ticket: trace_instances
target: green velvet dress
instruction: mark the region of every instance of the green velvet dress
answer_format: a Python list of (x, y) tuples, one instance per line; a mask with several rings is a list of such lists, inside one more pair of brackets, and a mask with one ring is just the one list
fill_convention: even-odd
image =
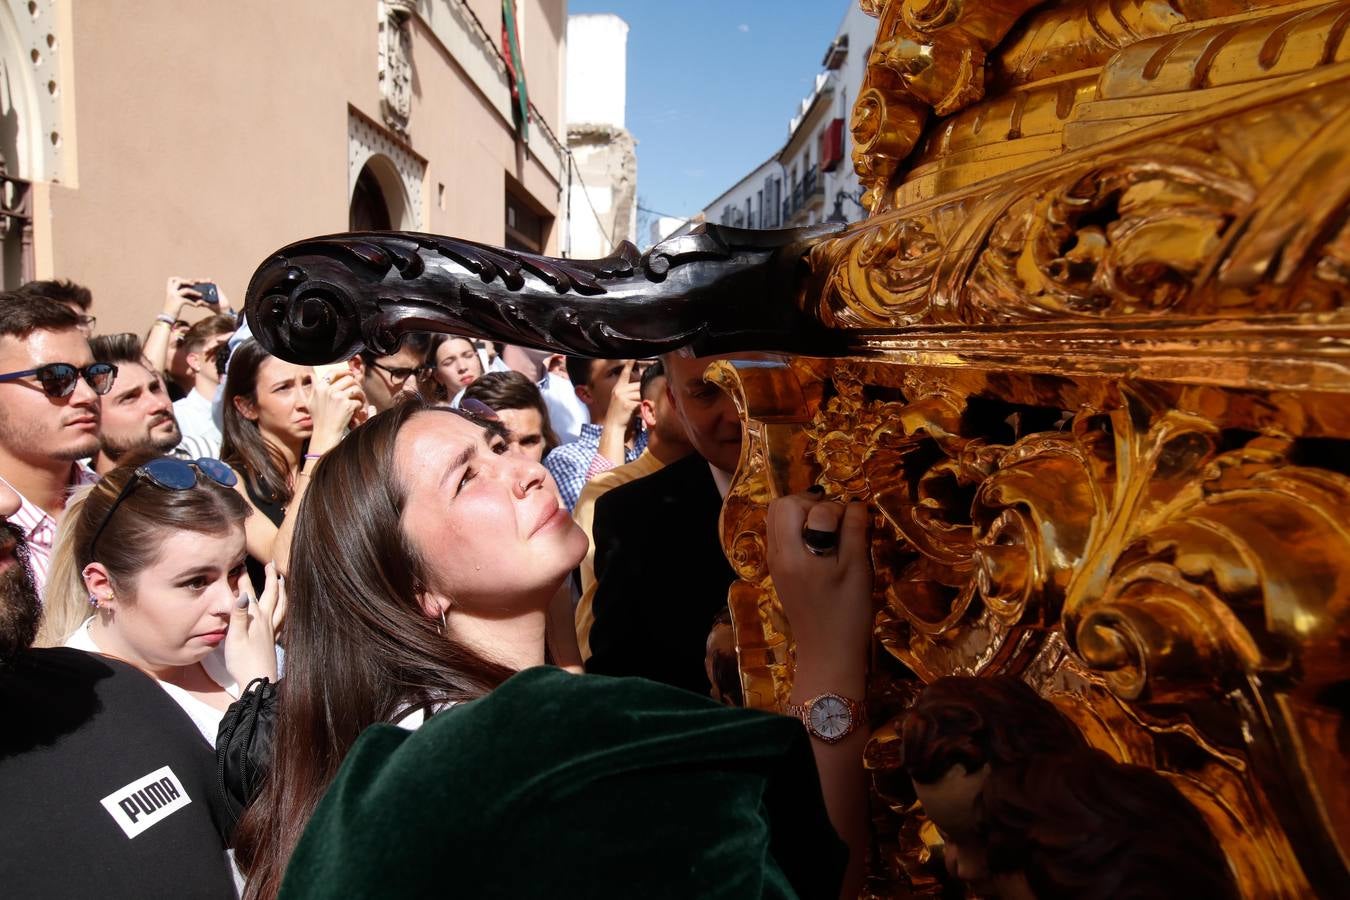
[(543, 666), (518, 673), (487, 697), (437, 714), (415, 733), (390, 725), (373, 726), (357, 742), (298, 844), (283, 882), (282, 899), (351, 897), (586, 898), (834, 898), (838, 892), (847, 852), (828, 822), (806, 730), (795, 719), (726, 707), (691, 693), (641, 679), (576, 676)]

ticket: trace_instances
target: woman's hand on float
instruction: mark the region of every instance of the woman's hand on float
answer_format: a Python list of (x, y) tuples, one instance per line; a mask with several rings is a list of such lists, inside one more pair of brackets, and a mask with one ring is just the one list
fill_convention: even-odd
[(240, 592), (232, 609), (225, 639), (223, 643), (226, 668), (241, 689), (255, 678), (266, 677), (273, 681), (277, 678), (276, 650), (273, 623), (279, 601), (280, 587), (275, 567), (270, 563), (266, 568), (266, 580), (262, 597), (255, 598), (247, 578), (240, 581)]
[(767, 522), (769, 570), (797, 646), (798, 666), (839, 666), (841, 675), (852, 675), (865, 666), (872, 625), (872, 574), (869, 555), (867, 508), (861, 503), (844, 504), (824, 499), (822, 493), (808, 492), (775, 499), (769, 506)]
[(313, 423), (313, 429), (309, 445), (309, 453), (325, 453), (339, 443), (352, 419), (365, 406), (365, 396), (353, 373), (349, 370), (315, 377), (309, 405)]

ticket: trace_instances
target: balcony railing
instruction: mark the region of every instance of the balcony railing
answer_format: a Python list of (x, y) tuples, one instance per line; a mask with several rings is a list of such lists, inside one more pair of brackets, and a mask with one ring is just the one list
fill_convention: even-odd
[(817, 196), (823, 196), (824, 192), (824, 188), (823, 179), (820, 178), (818, 172), (814, 167), (807, 171), (803, 181), (803, 204), (808, 203)]
[(824, 196), (824, 181), (816, 169), (812, 168), (807, 171), (802, 179), (792, 184), (782, 204), (782, 226), (794, 225), (793, 218), (815, 200)]

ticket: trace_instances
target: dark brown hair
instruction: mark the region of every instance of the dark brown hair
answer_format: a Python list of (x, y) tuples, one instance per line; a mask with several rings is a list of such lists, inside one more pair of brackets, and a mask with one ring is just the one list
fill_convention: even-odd
[(21, 286), (17, 291), (26, 296), (42, 297), (63, 304), (74, 304), (87, 314), (93, 302), (92, 292), (86, 287), (67, 279), (55, 280), (31, 281)]
[[(664, 360), (657, 359), (644, 369), (640, 381), (640, 395), (643, 400), (652, 400), (657, 395), (653, 388), (658, 379), (666, 378), (666, 374)], [(660, 387), (664, 391), (664, 384)]]
[(1039, 754), (1085, 749), (1089, 746), (1079, 731), (1051, 702), (1043, 698), (1021, 680), (1010, 676), (984, 678), (952, 676), (938, 679), (926, 686), (904, 719), (901, 731), (902, 766), (914, 781), (924, 784), (935, 783), (957, 764), (973, 773), (987, 763), (994, 767), (1014, 765)]
[(1021, 871), (1038, 900), (1189, 900), (1193, 898), (1237, 898), (1236, 889), (1225, 856), (1203, 818), (1172, 783), (1152, 769), (1119, 763), (1096, 749), (1029, 759), (1023, 765), (995, 769), (985, 783), (979, 803), (991, 873)]
[(535, 409), (540, 415), (546, 454), (558, 446), (560, 442), (551, 425), (547, 407), (539, 388), (523, 374), (515, 371), (500, 371), (485, 374), (467, 387), (464, 393), (464, 400), (474, 399), (494, 410)]
[(236, 320), (232, 317), (224, 314), (217, 314), (205, 317), (192, 325), (185, 334), (181, 345), (185, 352), (199, 352), (209, 339), (224, 334), (232, 334), (237, 328)]
[(441, 633), (441, 623), (427, 618), (418, 601), (419, 585), (426, 581), (424, 564), (404, 535), (401, 523), (406, 497), (394, 465), (398, 432), (416, 415), (448, 415), (415, 398), (381, 413), (353, 431), (317, 465), (297, 514), (289, 578), (285, 680), (281, 686), (272, 767), (258, 798), (240, 822), (235, 839), (236, 855), (249, 877), (246, 897), (271, 898), (278, 892), (287, 862), (307, 822), (355, 741), (369, 725), (394, 720), (405, 709), (481, 697), (513, 674), (511, 669), (482, 657)]
[(262, 434), (258, 423), (245, 417), (236, 407), (234, 398), (243, 397), (256, 404), (257, 398), (257, 378), (260, 367), (270, 356), (256, 340), (250, 339), (239, 344), (230, 356), (222, 403), (222, 435), (221, 458), (247, 479), (255, 492), (267, 501), (284, 504), (290, 501), (293, 491), (289, 478), (289, 467), (279, 449), (271, 445)]
[(0, 335), (12, 336), (21, 340), (25, 339), (35, 331), (60, 331), (78, 329), (81, 323), (80, 317), (66, 305), (38, 294), (29, 294), (21, 292), (0, 293)]
[(133, 333), (119, 333), (93, 336), (89, 340), (90, 349), (95, 361), (120, 365), (135, 364), (144, 366), (143, 346), (138, 336)]
[(406, 350), (411, 350), (417, 357), (425, 362), (428, 347), (431, 339), (430, 335), (418, 332), (404, 335), (394, 353), (380, 354), (368, 349), (361, 350), (359, 354), (364, 362), (368, 365), (376, 362), (383, 357), (395, 355)]

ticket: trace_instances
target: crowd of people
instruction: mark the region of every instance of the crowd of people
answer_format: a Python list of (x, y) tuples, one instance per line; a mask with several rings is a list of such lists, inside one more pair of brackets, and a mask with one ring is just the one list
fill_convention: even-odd
[[(793, 691), (785, 716), (744, 709), (727, 594), (735, 576), (721, 549), (717, 518), (741, 456), (741, 426), (730, 398), (703, 378), (709, 360), (675, 352), (654, 360), (573, 358), (450, 335), (412, 335), (390, 356), (365, 351), (334, 366), (303, 367), (268, 354), (210, 279), (168, 279), (164, 307), (145, 334), (97, 334), (91, 291), (66, 281), (35, 282), (0, 296), (0, 705), (0, 788), (12, 806), (0, 879), (17, 896), (249, 897), (416, 896), (454, 892), (477, 896), (855, 897), (862, 890), (870, 838), (863, 750), (870, 733), (864, 701), (872, 614), (867, 511), (814, 490), (774, 501), (767, 517), (768, 563), (796, 643)], [(956, 753), (930, 733), (971, 717), (937, 715), (905, 736), (915, 789), (952, 846), (950, 866), (960, 878), (1016, 896), (1193, 896), (1159, 889), (1165, 847), (1126, 852), (1135, 827), (1185, 801), (1138, 770), (1120, 782), (1154, 788), (1094, 849), (1102, 860), (1143, 858), (1104, 895), (1084, 892), (1082, 860), (996, 819), (980, 796), (1001, 798), (1051, 745), (991, 758), (987, 736), (960, 736), (980, 753)], [(1221, 854), (1194, 811), (1175, 814), (1192, 870), (1221, 897), (1232, 891)], [(1091, 786), (1127, 767), (1065, 748)]]

